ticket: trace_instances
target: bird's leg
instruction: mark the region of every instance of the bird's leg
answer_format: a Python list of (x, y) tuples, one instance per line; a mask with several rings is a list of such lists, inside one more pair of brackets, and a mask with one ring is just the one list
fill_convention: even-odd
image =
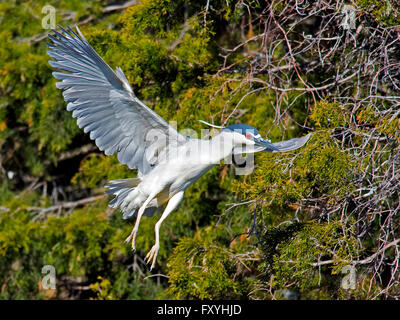
[(161, 217), (157, 222), (155, 225), (155, 243), (151, 249), (148, 253), (145, 258), (146, 263), (148, 263), (152, 260), (152, 264), (150, 270), (152, 270), (155, 266), (158, 253), (160, 245), (159, 244), (159, 230), (161, 225), (164, 220), (178, 205), (181, 201), (183, 197), (185, 191), (181, 191), (176, 194), (172, 197), (170, 199)]
[(124, 241), (126, 243), (130, 242), (133, 237), (135, 229), (136, 228), (132, 228), (132, 230), (130, 234)]
[(136, 221), (131, 233), (125, 240), (125, 242), (129, 242), (131, 239), (131, 242), (132, 250), (136, 250), (135, 247), (135, 241), (137, 233), (139, 226), (140, 220), (146, 208), (149, 203), (157, 194), (158, 193), (154, 193), (150, 195), (143, 204), (138, 211)]

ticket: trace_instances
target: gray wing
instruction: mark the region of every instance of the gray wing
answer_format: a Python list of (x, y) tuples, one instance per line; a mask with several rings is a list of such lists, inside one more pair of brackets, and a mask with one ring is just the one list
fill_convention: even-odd
[(283, 141), (274, 143), (271, 143), (274, 149), (270, 148), (261, 147), (256, 145), (252, 146), (248, 146), (238, 147), (234, 148), (233, 152), (234, 156), (236, 154), (250, 153), (263, 152), (283, 152), (297, 149), (303, 146), (309, 139), (311, 135), (311, 133), (310, 133), (305, 136), (300, 138), (295, 138), (288, 140)]
[(278, 150), (265, 149), (261, 151), (263, 152), (283, 152), (297, 149), (301, 147), (308, 141), (311, 136), (311, 132), (305, 136), (300, 138), (294, 138), (292, 139), (274, 143), (271, 144)]
[(55, 60), (48, 61), (50, 65), (65, 72), (53, 72), (53, 76), (61, 81), (56, 84), (57, 88), (62, 89), (64, 98), (68, 103), (67, 108), (77, 120), (78, 126), (84, 129), (85, 133), (90, 132), (90, 137), (106, 155), (117, 153), (119, 161), (132, 169), (137, 168), (142, 175), (150, 171), (153, 165), (157, 163), (157, 155), (168, 146), (166, 142), (174, 141), (176, 145), (185, 142), (186, 138), (181, 135), (164, 120), (136, 97), (127, 79), (119, 67), (114, 72), (102, 59), (89, 44), (78, 28), (76, 27), (79, 36), (69, 28), (68, 31), (60, 27), (61, 33), (54, 30), (55, 35), (48, 35), (52, 42), (48, 44), (48, 55)]

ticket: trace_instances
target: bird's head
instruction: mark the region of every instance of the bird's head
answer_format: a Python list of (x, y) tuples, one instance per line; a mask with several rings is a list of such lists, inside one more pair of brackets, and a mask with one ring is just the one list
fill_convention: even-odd
[(223, 128), (221, 132), (225, 132), (231, 135), (234, 145), (252, 145), (264, 147), (274, 149), (274, 146), (267, 140), (262, 138), (262, 137), (256, 128), (246, 124), (233, 124)]
[(239, 146), (251, 146), (268, 148), (269, 150), (274, 151), (278, 149), (267, 139), (263, 139), (257, 129), (249, 125), (245, 124), (233, 124), (225, 127), (213, 125), (206, 122), (200, 119), (201, 122), (216, 128), (222, 129), (220, 133), (221, 134), (228, 139), (232, 141), (234, 147)]

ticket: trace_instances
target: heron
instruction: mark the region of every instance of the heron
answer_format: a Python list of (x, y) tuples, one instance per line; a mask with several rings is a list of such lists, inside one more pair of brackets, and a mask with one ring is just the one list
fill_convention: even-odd
[(160, 225), (182, 200), (186, 189), (214, 166), (230, 156), (240, 154), (249, 154), (257, 152), (281, 152), (294, 150), (302, 146), (308, 141), (310, 134), (302, 137), (273, 143), (269, 140), (262, 137), (256, 128), (245, 124), (233, 124), (226, 126), (219, 126), (200, 120), (204, 124), (220, 131), (210, 139), (201, 139), (191, 138), (180, 133), (155, 112), (137, 98), (132, 88), (120, 67), (116, 67), (115, 71), (104, 61), (90, 45), (77, 26), (76, 33), (73, 29), (59, 26), (60, 30), (52, 30), (54, 34), (49, 34), (48, 54), (52, 59), (48, 61), (52, 67), (59, 70), (51, 72), (58, 81), (56, 87), (62, 90), (64, 99), (67, 103), (67, 110), (72, 112), (72, 117), (77, 118), (77, 125), (87, 133), (101, 151), (108, 155), (117, 154), (118, 161), (132, 169), (137, 169), (137, 177), (108, 181), (105, 192), (114, 196), (108, 206), (121, 209), (124, 219), (137, 217), (131, 233), (125, 240), (135, 251), (135, 241), (142, 216), (152, 216), (158, 209), (165, 208), (155, 226), (155, 243), (144, 259), (148, 265), (151, 261), (150, 271), (154, 268), (160, 247)]

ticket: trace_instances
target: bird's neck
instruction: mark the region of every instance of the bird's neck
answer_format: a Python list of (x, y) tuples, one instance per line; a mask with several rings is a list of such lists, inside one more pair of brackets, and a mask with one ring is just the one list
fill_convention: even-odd
[(218, 163), (232, 154), (233, 148), (234, 147), (232, 139), (228, 136), (223, 133), (219, 133), (219, 134), (215, 136), (210, 140), (210, 144), (209, 157), (214, 163)]

